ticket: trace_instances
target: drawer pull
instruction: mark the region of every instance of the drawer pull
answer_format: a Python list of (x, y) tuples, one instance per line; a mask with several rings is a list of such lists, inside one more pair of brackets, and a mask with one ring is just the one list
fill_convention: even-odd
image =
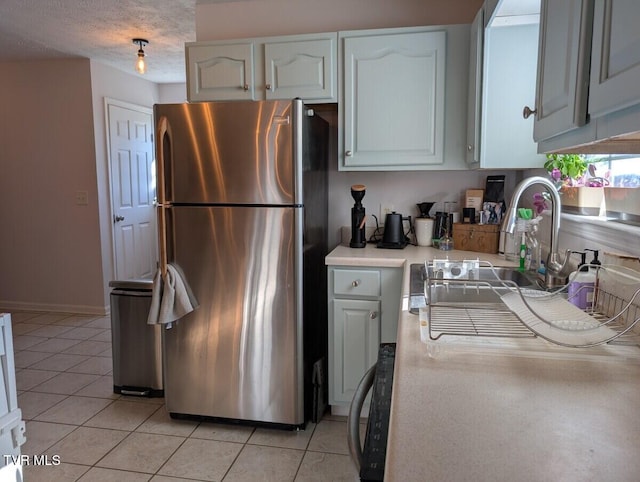
[(371, 311), (369, 315), (370, 319), (372, 319), (372, 320), (377, 318), (378, 314), (376, 311)]
[(524, 119), (528, 119), (531, 115), (533, 115), (537, 114), (537, 109), (532, 110), (529, 106), (525, 106), (523, 110), (523, 117)]
[(354, 280), (351, 284), (353, 288), (357, 287), (361, 284), (361, 280), (357, 279), (358, 280)]

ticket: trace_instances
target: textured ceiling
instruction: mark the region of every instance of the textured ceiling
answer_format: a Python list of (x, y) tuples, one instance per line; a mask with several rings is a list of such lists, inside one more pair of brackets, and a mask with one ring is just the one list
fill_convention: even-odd
[(195, 3), (207, 3), (213, 0), (105, 0), (0, 0), (0, 61), (47, 59), (65, 57), (83, 57), (92, 59), (135, 75), (134, 64), (138, 47), (132, 43), (132, 39), (138, 37), (147, 39), (150, 43), (145, 49), (148, 68), (145, 78), (156, 83), (185, 82), (184, 43), (195, 40)]

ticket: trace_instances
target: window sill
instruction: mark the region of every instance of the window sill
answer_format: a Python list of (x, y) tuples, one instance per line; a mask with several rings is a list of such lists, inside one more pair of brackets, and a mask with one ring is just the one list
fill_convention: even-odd
[(619, 253), (635, 256), (640, 256), (640, 244), (637, 239), (640, 237), (640, 227), (633, 225), (621, 223), (606, 217), (592, 216), (587, 216), (561, 213), (561, 231), (570, 235), (580, 237)]

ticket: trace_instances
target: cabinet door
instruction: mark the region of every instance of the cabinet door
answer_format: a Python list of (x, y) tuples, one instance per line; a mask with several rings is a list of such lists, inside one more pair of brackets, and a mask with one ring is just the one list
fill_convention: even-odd
[(537, 145), (533, 139), (534, 118), (523, 119), (522, 110), (524, 105), (533, 105), (535, 101), (538, 42), (538, 24), (527, 23), (520, 25), (491, 26), (486, 29), (484, 41), (483, 90), (481, 132), (481, 143), (480, 164), (482, 168), (538, 168), (543, 165), (545, 156), (537, 153)]
[(333, 364), (332, 383), (330, 389), (330, 403), (341, 402), (350, 402), (363, 375), (377, 360), (378, 349), (380, 342), (380, 301), (334, 299), (333, 304), (333, 331), (332, 350)]
[(469, 87), (468, 92), (467, 131), (467, 150), (466, 159), (468, 164), (476, 164), (480, 162), (480, 126), (482, 99), (482, 77), (483, 55), (484, 21), (484, 10), (482, 7), (478, 12), (471, 26), (470, 35)]
[(536, 111), (533, 134), (534, 140), (539, 141), (569, 131), (585, 124), (587, 119), (587, 103), (591, 46), (590, 42), (593, 18), (593, 0), (542, 0), (541, 6), (536, 97)]
[(199, 45), (187, 46), (187, 85), (189, 101), (238, 100), (255, 100), (254, 91), (254, 48), (252, 43), (240, 43), (238, 44), (208, 45)]
[(589, 93), (589, 114), (593, 118), (639, 103), (640, 97), (638, 86), (640, 85), (640, 30), (637, 25), (640, 14), (640, 2), (636, 0), (596, 0), (594, 18), (590, 92)]
[(349, 37), (344, 39), (344, 152), (341, 156), (345, 169), (356, 168), (392, 169), (396, 166), (417, 166), (443, 163), (446, 42), (446, 31), (431, 31), (414, 33), (381, 35), (361, 37)]
[(335, 100), (336, 94), (337, 62), (336, 58), (337, 50), (336, 46), (337, 34), (332, 37), (314, 40), (266, 43), (264, 48), (265, 54), (265, 86), (267, 99), (289, 99), (293, 98)]

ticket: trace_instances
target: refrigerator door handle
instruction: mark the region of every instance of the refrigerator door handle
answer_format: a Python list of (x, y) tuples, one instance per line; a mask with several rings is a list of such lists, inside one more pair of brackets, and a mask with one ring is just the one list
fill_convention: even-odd
[(167, 272), (168, 259), (167, 246), (167, 209), (170, 204), (168, 189), (165, 179), (170, 178), (170, 173), (167, 177), (167, 161), (171, 164), (173, 146), (171, 128), (167, 116), (161, 116), (156, 123), (156, 138), (158, 141), (156, 145), (157, 179), (157, 195), (158, 199), (157, 208), (157, 214), (159, 254), (159, 261), (161, 274), (165, 279)]
[[(167, 186), (166, 184), (167, 174), (165, 170), (167, 165), (166, 161), (171, 161), (173, 144), (172, 141), (171, 128), (167, 116), (161, 116), (156, 123), (156, 137), (157, 141), (156, 145), (157, 179), (157, 193), (158, 203), (161, 205), (169, 202), (167, 196)], [(164, 159), (167, 155), (167, 160)]]
[(159, 252), (159, 258), (160, 270), (163, 278), (166, 278), (168, 260), (167, 247), (167, 232), (166, 207), (162, 205), (157, 205), (157, 220)]

